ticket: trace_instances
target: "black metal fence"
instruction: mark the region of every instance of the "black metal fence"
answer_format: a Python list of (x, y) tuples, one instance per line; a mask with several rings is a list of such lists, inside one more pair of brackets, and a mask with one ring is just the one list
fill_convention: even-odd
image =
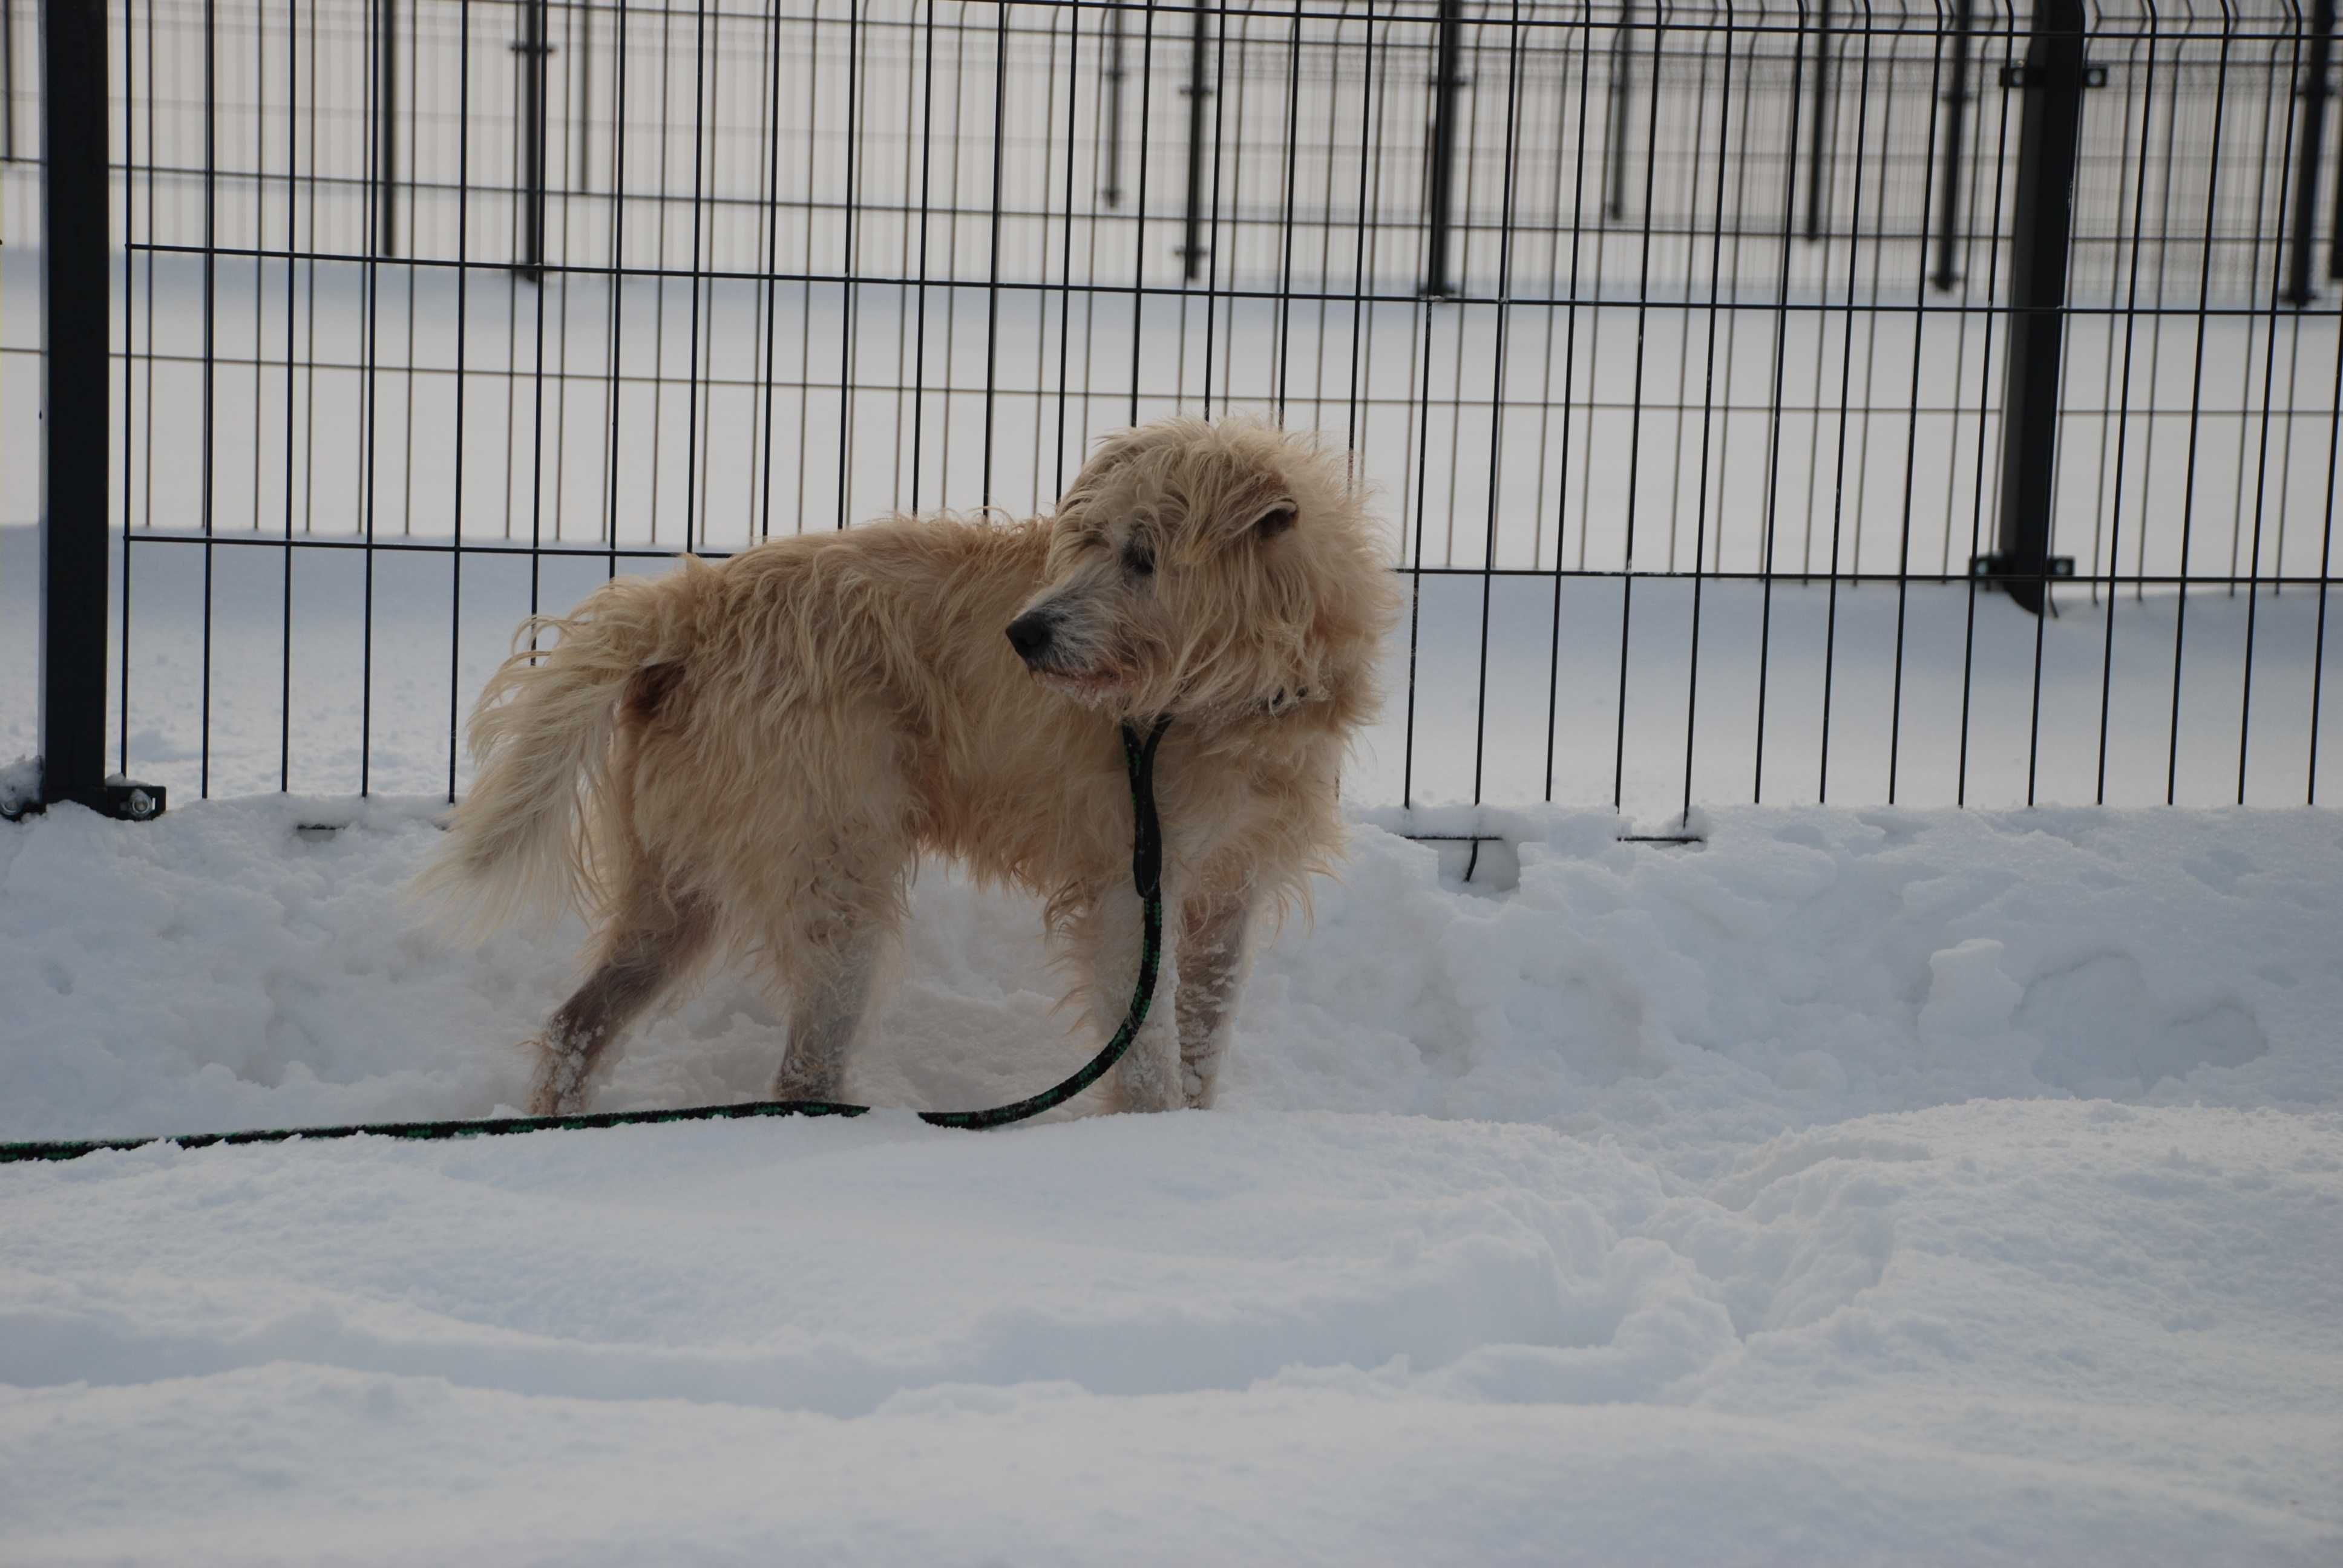
[[(196, 791), (459, 789), (458, 718), (519, 615), (568, 603), (605, 576), (905, 508), (1045, 508), (1096, 433), (1166, 413), (1253, 413), (1325, 432), (1379, 495), (1411, 600), (1390, 713), (1345, 788), (1369, 801), (1608, 803), (1652, 818), (1732, 801), (2316, 801), (2337, 745), (2323, 715), (2342, 366), (2332, 0), (2286, 7), (1768, 5), (1333, 0), (1189, 5), (1061, 0), (6, 0), (4, 216), (18, 240), (44, 188), (51, 208), (44, 360), (34, 267), (8, 259), (0, 361), (15, 387), (46, 366), (50, 539), (115, 540), (99, 591), (64, 549), (80, 608), (52, 607), (46, 739), (54, 789), (115, 769)], [(29, 399), (7, 398), (6, 522), (31, 520)]]

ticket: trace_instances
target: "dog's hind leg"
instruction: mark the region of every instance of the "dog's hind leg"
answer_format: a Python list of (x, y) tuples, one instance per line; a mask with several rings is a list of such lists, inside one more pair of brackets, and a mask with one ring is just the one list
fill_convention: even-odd
[(850, 1055), (861, 1037), (886, 941), (901, 918), (909, 852), (886, 823), (868, 819), (838, 831), (822, 856), (792, 879), (791, 897), (768, 930), (765, 955), (789, 991), (788, 1041), (771, 1090), (774, 1099), (837, 1101), (841, 1092)]
[(1249, 902), (1240, 894), (1218, 894), (1189, 899), (1182, 908), (1176, 1003), (1183, 1101), (1191, 1108), (1208, 1108), (1213, 1101), (1219, 1070), (1227, 1050), (1230, 1020), (1243, 978)]
[(649, 889), (632, 892), (599, 938), (598, 960), (588, 980), (554, 1012), (538, 1040), (538, 1062), (528, 1107), (534, 1115), (572, 1115), (583, 1111), (591, 1081), (626, 1028), (691, 968), (705, 949), (714, 923), (706, 904), (697, 900), (674, 900)]
[(788, 1038), (784, 1056), (772, 1084), (772, 1099), (832, 1101), (840, 1096), (851, 1051), (859, 1039), (872, 994), (879, 958), (887, 930), (880, 921), (831, 924), (831, 929), (810, 938), (801, 933), (793, 957)]

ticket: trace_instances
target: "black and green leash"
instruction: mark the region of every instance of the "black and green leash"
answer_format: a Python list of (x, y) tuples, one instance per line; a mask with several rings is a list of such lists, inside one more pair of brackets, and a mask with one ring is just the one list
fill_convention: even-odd
[[(186, 1148), (372, 1136), (429, 1141), (643, 1124), (791, 1116), (856, 1118), (871, 1107), (823, 1101), (772, 1101), (673, 1109), (561, 1116), (391, 1122), (90, 1141), (0, 1142), (0, 1163), (70, 1160), (102, 1151), (127, 1151), (164, 1142)], [(1139, 977), (1123, 1023), (1103, 1048), (1072, 1075), (1038, 1094), (1011, 1103), (974, 1111), (920, 1111), (923, 1122), (979, 1131), (1012, 1124), (1062, 1105), (1103, 1077), (1124, 1055), (1149, 1015), (1160, 971), (1162, 928), (1161, 829), (1153, 791), (1154, 753), (1171, 719), (1157, 719), (1144, 735), (1129, 721), (1121, 729), (1134, 809), (1132, 878), (1142, 905), (1142, 936)]]

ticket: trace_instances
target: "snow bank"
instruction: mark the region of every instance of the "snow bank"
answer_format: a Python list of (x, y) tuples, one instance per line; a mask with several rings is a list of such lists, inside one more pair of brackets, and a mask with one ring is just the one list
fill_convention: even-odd
[[(1368, 812), (1342, 879), (1319, 883), (1312, 921), (1291, 920), (1259, 958), (1225, 1100), (1239, 1109), (1374, 1111), (1544, 1123), (1574, 1134), (1609, 1134), (1705, 1177), (1719, 1150), (1849, 1117), (1993, 1097), (2112, 1095), (2152, 1103), (2307, 1107), (2343, 1103), (2332, 1020), (2343, 1013), (2343, 817), (2321, 810), (2245, 813), (1717, 811), (1698, 848), (1622, 844), (1609, 813)], [(399, 891), (434, 837), (437, 802), (264, 798), (191, 806), (134, 831), (70, 809), (0, 831), (0, 986), (15, 1002), (0, 1035), (17, 1090), (0, 1103), (0, 1136), (21, 1138), (480, 1114), (523, 1098), (527, 1062), (512, 1051), (571, 984), (578, 928), (451, 951)], [(923, 1107), (978, 1103), (1049, 1081), (1091, 1049), (1054, 1010), (1033, 904), (930, 867), (921, 879), (882, 1033), (853, 1086), (875, 1103)], [(758, 1097), (777, 1057), (778, 1015), (746, 976), (725, 975), (642, 1032), (603, 1099), (613, 1109)], [(1398, 827), (1503, 836), (1468, 885), (1460, 856), (1393, 836)]]
[[(1477, 868), (1363, 820), (1348, 874), (1260, 954), (1223, 1111), (954, 1135), (887, 1111), (858, 1122), (657, 1127), (441, 1146), (356, 1143), (120, 1154), (0, 1172), (0, 1555), (10, 1561), (1349, 1562), (2318, 1562), (2343, 1552), (2343, 1373), (2332, 1305), (2343, 1297), (2343, 821), (2332, 814), (1793, 812), (1717, 812), (1696, 849), (1622, 845), (1607, 814), (1455, 815), (1407, 825), (1503, 834)], [(267, 799), (194, 806), (136, 829), (69, 809), (0, 830), (0, 1137), (56, 1136), (480, 1112), (519, 1097), (524, 1064), (508, 1050), (564, 987), (574, 931), (451, 952), (412, 926), (395, 892), (433, 836), (428, 803)], [(1051, 1011), (1029, 905), (933, 874), (921, 880), (885, 1031), (855, 1087), (888, 1105), (984, 1103), (1043, 1083), (1085, 1049)], [(774, 1013), (740, 976), (723, 976), (649, 1027), (603, 1101), (613, 1108), (754, 1096), (775, 1054)]]

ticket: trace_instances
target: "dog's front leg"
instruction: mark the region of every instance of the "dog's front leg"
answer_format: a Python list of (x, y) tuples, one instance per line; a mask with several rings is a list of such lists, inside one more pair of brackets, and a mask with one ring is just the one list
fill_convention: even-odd
[(1219, 1070), (1225, 1055), (1235, 1003), (1243, 980), (1250, 905), (1242, 895), (1222, 893), (1189, 899), (1182, 908), (1176, 1005), (1183, 1101), (1190, 1108), (1208, 1108), (1213, 1101)]
[[(1173, 1001), (1181, 901), (1167, 868), (1162, 902), (1175, 916), (1165, 921), (1155, 984), (1146, 1021), (1114, 1070), (1111, 1098), (1116, 1110), (1133, 1111), (1164, 1111), (1182, 1106), (1180, 1041)], [(1080, 926), (1078, 957), (1085, 975), (1089, 1010), (1101, 1042), (1120, 1029), (1132, 1002), (1140, 976), (1143, 931), (1142, 906), (1135, 891), (1126, 884), (1105, 894)]]

